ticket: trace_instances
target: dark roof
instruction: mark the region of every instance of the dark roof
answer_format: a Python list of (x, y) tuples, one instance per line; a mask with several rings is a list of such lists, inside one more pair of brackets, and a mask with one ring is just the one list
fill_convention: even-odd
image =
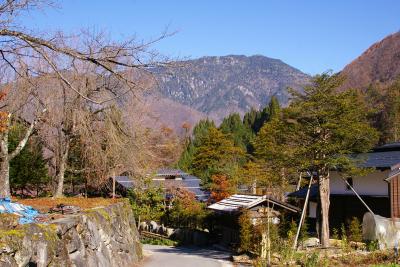
[(116, 182), (122, 186), (127, 189), (130, 189), (134, 187), (134, 183), (132, 179), (128, 176), (116, 176), (115, 178)]
[[(162, 187), (163, 189), (174, 186), (186, 189), (191, 192), (195, 194), (196, 198), (199, 200), (207, 200), (209, 197), (209, 193), (201, 189), (201, 180), (195, 176), (186, 173), (180, 170), (172, 169), (164, 169), (157, 172), (156, 176), (160, 177), (171, 176), (177, 176), (183, 178), (180, 180), (169, 179), (161, 180), (153, 180), (152, 183), (153, 185)], [(135, 184), (133, 180), (128, 176), (115, 176), (116, 182), (126, 189), (134, 188)]]
[(392, 151), (400, 151), (400, 142), (393, 142), (395, 143), (390, 143), (377, 147), (372, 150), (375, 152)]
[(360, 161), (360, 165), (363, 167), (382, 168), (391, 168), (396, 165), (400, 164), (400, 151), (384, 151), (382, 152), (374, 152), (359, 154), (354, 157), (355, 159)]
[[(299, 190), (288, 194), (289, 197), (301, 198), (305, 198), (307, 193), (308, 187), (304, 187), (300, 189)], [(317, 197), (319, 194), (318, 190), (318, 186), (317, 184), (313, 184), (310, 189), (310, 193), (309, 197), (313, 199)]]

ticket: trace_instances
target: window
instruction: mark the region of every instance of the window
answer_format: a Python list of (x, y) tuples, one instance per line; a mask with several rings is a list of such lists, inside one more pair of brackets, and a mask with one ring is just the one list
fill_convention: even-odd
[(346, 180), (348, 184), (346, 184), (346, 190), (351, 190), (350, 186), (353, 187), (353, 179), (351, 178), (347, 178)]

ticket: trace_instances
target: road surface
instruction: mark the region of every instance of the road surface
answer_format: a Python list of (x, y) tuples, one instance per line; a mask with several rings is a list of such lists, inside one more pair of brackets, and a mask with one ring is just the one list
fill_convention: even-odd
[(197, 267), (195, 266), (204, 267), (229, 267), (233, 266), (229, 260), (230, 254), (226, 252), (209, 249), (190, 247), (173, 247), (153, 245), (143, 245), (144, 252), (145, 258), (141, 266), (146, 267)]

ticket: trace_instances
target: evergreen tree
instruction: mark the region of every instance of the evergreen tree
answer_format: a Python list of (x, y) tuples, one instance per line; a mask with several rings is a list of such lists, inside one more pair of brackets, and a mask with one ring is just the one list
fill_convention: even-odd
[(238, 146), (244, 149), (247, 149), (250, 144), (250, 142), (252, 138), (252, 134), (251, 130), (244, 125), (240, 116), (238, 113), (235, 113), (231, 114), (223, 120), (219, 128), (223, 133), (229, 136), (233, 139), (235, 147), (236, 146)]
[(273, 165), (285, 167), (286, 165), (290, 168), (296, 165), (299, 170), (305, 169), (315, 173), (318, 178), (321, 213), (320, 231), (321, 243), (324, 247), (329, 245), (329, 225), (328, 221), (329, 207), (329, 170), (336, 167), (344, 171), (351, 171), (354, 175), (357, 170), (356, 163), (349, 158), (348, 154), (368, 151), (377, 141), (378, 135), (377, 131), (371, 127), (367, 119), (367, 108), (355, 91), (351, 90), (339, 93), (337, 89), (342, 83), (342, 79), (337, 75), (322, 74), (315, 77), (312, 85), (305, 87), (303, 93), (293, 92), (293, 101), (289, 107), (283, 111), (282, 118), (274, 119), (264, 125), (255, 141), (256, 151), (256, 156), (261, 157)]
[(224, 174), (231, 176), (235, 166), (236, 165), (243, 161), (245, 153), (243, 149), (235, 146), (232, 140), (225, 134), (214, 127), (210, 127), (208, 135), (202, 137), (200, 141), (201, 145), (197, 147), (193, 158), (193, 162), (191, 167), (194, 174), (203, 179), (203, 184), (207, 187), (213, 174)]
[(215, 125), (213, 121), (207, 119), (205, 120), (200, 120), (195, 126), (193, 130), (193, 137), (188, 139), (184, 150), (182, 153), (180, 158), (177, 164), (177, 167), (185, 171), (190, 172), (193, 161), (193, 156), (195, 153), (197, 149), (201, 144), (203, 137), (207, 135), (209, 130), (209, 128), (214, 127), (215, 129)]
[(268, 121), (279, 116), (280, 116), (280, 105), (278, 99), (274, 96), (272, 96), (270, 101), (268, 105)]
[[(10, 179), (12, 191), (16, 192), (19, 189), (23, 195), (28, 188), (30, 191), (34, 191), (37, 196), (45, 185), (46, 186), (50, 179), (48, 173), (46, 162), (43, 157), (43, 147), (39, 139), (35, 136), (33, 136), (28, 143), (15, 158), (12, 159), (10, 163)], [(19, 142), (21, 136), (24, 132), (25, 128), (22, 124), (16, 124), (10, 129), (9, 140), (9, 149), (15, 149)]]

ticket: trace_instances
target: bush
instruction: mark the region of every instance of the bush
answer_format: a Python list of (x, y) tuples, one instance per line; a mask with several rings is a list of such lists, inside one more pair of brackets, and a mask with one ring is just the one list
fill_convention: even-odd
[(151, 220), (159, 222), (165, 211), (165, 207), (163, 203), (164, 199), (164, 194), (161, 188), (152, 187), (148, 185), (147, 189), (141, 189), (137, 188), (128, 191), (128, 197), (132, 206), (134, 213), (135, 218), (137, 222), (143, 221), (147, 221)]
[(240, 236), (239, 254), (240, 253), (245, 253), (250, 252), (253, 246), (252, 242), (253, 236), (253, 227), (250, 220), (249, 211), (244, 211), (239, 218)]
[(195, 195), (191, 192), (182, 189), (178, 189), (172, 192), (173, 196), (172, 201), (171, 199), (172, 208), (169, 209), (165, 217), (164, 221), (169, 225), (175, 228), (203, 229), (205, 225), (205, 221), (209, 214), (209, 212), (206, 208), (205, 204), (199, 202), (195, 199)]
[(358, 218), (357, 217), (353, 217), (349, 225), (349, 240), (357, 242), (361, 242), (362, 240), (362, 227)]

